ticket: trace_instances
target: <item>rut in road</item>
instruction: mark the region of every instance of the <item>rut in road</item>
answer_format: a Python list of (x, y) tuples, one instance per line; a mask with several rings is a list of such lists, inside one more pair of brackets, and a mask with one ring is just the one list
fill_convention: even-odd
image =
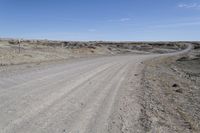
[[(154, 58), (159, 55), (127, 55), (125, 56), (101, 57), (102, 58), (85, 59), (78, 61), (68, 62), (55, 65), (50, 65), (46, 67), (41, 67), (37, 68), (31, 67), (24, 70), (18, 69), (6, 72), (0, 72), (0, 132), (3, 133), (59, 133), (63, 132), (70, 133), (105, 133), (113, 130), (109, 129), (112, 121), (111, 119), (112, 111), (121, 107), (116, 107), (121, 104), (115, 104), (120, 99), (124, 99), (118, 94), (121, 93), (125, 95), (128, 84), (124, 84), (131, 75), (133, 81), (138, 81), (135, 76), (129, 73), (140, 73), (137, 71), (140, 63), (145, 60)], [(138, 86), (139, 82), (135, 82), (129, 89), (134, 90)], [(131, 114), (138, 114), (139, 109), (136, 105), (137, 109), (131, 110)], [(124, 125), (132, 123), (127, 121)], [(120, 130), (116, 130), (116, 132), (121, 132)], [(121, 103), (127, 103), (125, 101)]]
[(0, 117), (1, 115), (0, 124), (0, 132), (10, 133), (15, 132), (25, 133), (30, 132), (53, 132), (51, 133), (60, 132), (107, 132), (109, 116), (113, 107), (118, 91), (121, 87), (121, 84), (126, 78), (128, 67), (132, 67), (140, 62), (140, 56), (134, 58), (131, 56), (124, 56), (120, 57), (110, 57), (85, 60), (77, 62), (62, 64), (45, 69), (26, 71), (20, 75), (20, 71), (13, 74), (5, 74), (1, 76), (1, 80), (0, 89)]

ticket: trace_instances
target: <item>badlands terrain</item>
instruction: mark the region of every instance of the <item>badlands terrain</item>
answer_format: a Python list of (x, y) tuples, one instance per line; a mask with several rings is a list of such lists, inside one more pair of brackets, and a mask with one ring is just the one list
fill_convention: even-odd
[(18, 40), (10, 39), (0, 39), (0, 133), (117, 133), (170, 132), (200, 132), (200, 42), (100, 42), (82, 42), (39, 40), (22, 40), (19, 45)]

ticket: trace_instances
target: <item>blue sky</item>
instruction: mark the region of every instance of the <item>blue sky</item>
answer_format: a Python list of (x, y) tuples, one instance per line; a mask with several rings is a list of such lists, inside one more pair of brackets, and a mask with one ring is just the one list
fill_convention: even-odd
[(200, 0), (0, 0), (0, 37), (5, 37), (35, 39), (69, 40), (81, 40), (85, 41), (90, 40), (103, 40), (126, 41), (163, 41), (170, 40), (168, 41), (183, 40), (200, 40)]

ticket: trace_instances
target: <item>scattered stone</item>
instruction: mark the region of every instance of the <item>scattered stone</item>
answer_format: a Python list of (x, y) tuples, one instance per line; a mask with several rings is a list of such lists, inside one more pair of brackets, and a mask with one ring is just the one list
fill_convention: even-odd
[(183, 57), (177, 60), (178, 61), (188, 61), (189, 59), (189, 57)]
[(179, 93), (183, 93), (182, 89), (179, 89), (175, 90), (175, 92)]
[(175, 88), (180, 86), (177, 84), (173, 84), (172, 87), (176, 87)]

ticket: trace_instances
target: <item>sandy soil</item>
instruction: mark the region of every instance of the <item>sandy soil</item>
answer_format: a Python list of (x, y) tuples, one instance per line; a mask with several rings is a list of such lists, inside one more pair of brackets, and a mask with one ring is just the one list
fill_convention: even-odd
[(109, 50), (100, 47), (90, 48), (84, 47), (86, 48), (64, 48), (60, 46), (54, 47), (56, 46), (50, 46), (34, 43), (36, 44), (31, 44), (24, 42), (20, 43), (20, 53), (19, 50), (19, 46), (16, 44), (9, 43), (6, 41), (0, 41), (0, 64), (1, 66), (10, 65), (20, 64), (31, 63), (39, 63), (47, 61), (51, 61), (64, 60), (72, 58), (83, 57), (87, 57), (101, 55), (109, 55)]

